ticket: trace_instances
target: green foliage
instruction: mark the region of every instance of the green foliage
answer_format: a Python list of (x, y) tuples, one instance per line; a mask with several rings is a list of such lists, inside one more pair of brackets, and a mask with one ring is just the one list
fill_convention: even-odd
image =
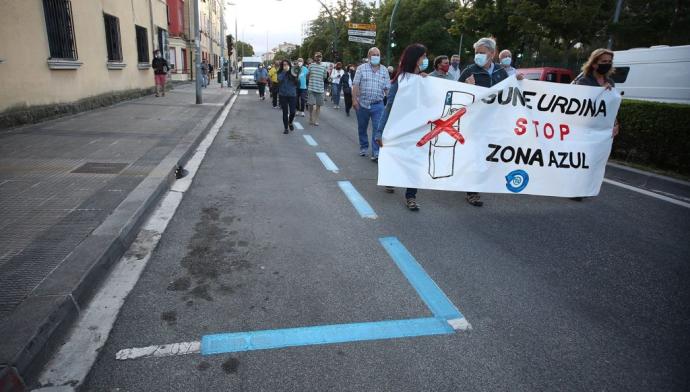
[(621, 130), (614, 142), (612, 156), (617, 159), (629, 162), (652, 166), (660, 169), (672, 171), (688, 176), (690, 175), (690, 161), (687, 156), (690, 149), (690, 123), (685, 119), (690, 118), (690, 105), (673, 104), (631, 100), (623, 100), (618, 116), (621, 126)]
[(245, 57), (249, 57), (254, 55), (254, 50), (251, 44), (238, 40), (236, 46), (237, 53), (238, 57), (240, 56)]

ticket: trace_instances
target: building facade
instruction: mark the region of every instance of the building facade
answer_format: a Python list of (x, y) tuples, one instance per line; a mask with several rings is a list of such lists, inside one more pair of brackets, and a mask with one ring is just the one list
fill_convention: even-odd
[(171, 79), (186, 80), (193, 79), (194, 50), (194, 35), (190, 17), (194, 1), (199, 1), (202, 56), (215, 66), (219, 65), (221, 32), (220, 21), (222, 2), (218, 0), (0, 0), (2, 6), (0, 14), (0, 105), (0, 128), (38, 120), (53, 115), (78, 111), (111, 103), (117, 100), (150, 92), (154, 85), (153, 71), (150, 66), (154, 49), (159, 49), (173, 67)]
[(69, 104), (114, 94), (149, 89), (155, 86), (151, 67), (152, 51), (165, 45), (167, 38), (166, 2), (162, 0), (43, 0), (9, 1), (2, 1), (2, 11), (0, 15), (0, 60), (0, 115), (4, 118), (10, 113), (25, 111), (30, 108)]

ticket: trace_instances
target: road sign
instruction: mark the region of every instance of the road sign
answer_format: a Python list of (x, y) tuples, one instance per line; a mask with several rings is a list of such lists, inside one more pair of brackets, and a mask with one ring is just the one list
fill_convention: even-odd
[(376, 30), (376, 24), (369, 24), (353, 23), (349, 23), (348, 26), (350, 29), (365, 30)]
[(351, 42), (355, 42), (369, 44), (375, 44), (375, 40), (376, 39), (363, 37), (350, 35), (349, 34), (348, 39)]
[(366, 30), (355, 30), (351, 29), (347, 31), (349, 35), (351, 35), (367, 37), (375, 37), (376, 35), (376, 31)]

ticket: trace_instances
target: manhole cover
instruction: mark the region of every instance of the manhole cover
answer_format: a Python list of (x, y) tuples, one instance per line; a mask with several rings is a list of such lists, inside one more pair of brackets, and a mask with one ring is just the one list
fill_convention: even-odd
[(122, 171), (122, 170), (129, 165), (126, 163), (120, 163), (98, 162), (88, 162), (71, 171), (71, 173), (80, 173), (103, 174), (116, 174)]

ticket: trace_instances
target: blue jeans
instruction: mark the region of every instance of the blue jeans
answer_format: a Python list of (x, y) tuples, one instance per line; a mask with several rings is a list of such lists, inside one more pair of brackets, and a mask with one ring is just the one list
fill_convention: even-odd
[(341, 91), (340, 84), (333, 83), (332, 86), (332, 98), (334, 105), (338, 106), (340, 102), (340, 93)]
[(360, 106), (359, 110), (357, 110), (358, 131), (359, 137), (360, 148), (364, 150), (368, 149), (369, 145), (367, 132), (370, 118), (372, 125), (372, 133), (371, 137), (372, 149), (372, 156), (378, 157), (379, 148), (374, 139), (374, 135), (379, 125), (380, 120), (384, 110), (383, 102), (378, 102), (370, 105), (369, 109)]

